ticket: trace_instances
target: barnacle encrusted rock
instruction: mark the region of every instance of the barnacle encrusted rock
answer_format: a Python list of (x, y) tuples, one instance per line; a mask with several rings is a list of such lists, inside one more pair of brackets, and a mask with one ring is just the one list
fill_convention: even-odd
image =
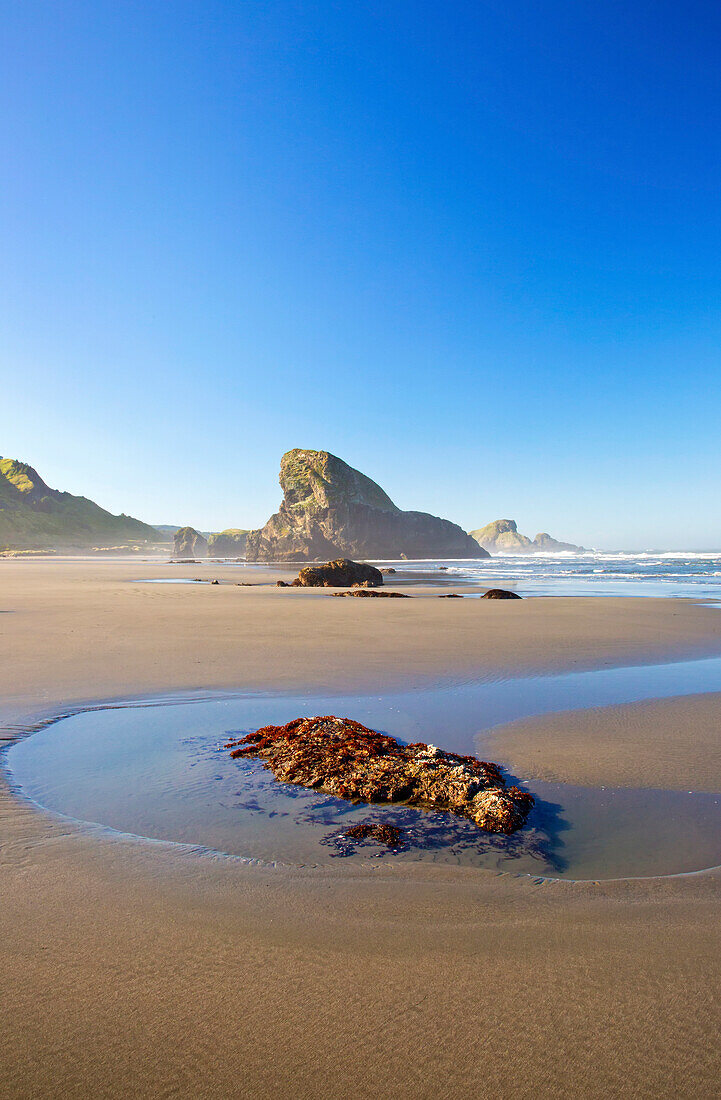
[(296, 718), (283, 726), (267, 726), (242, 738), (227, 743), (232, 758), (260, 756), (278, 780), (316, 789), (344, 799), (367, 802), (398, 802), (451, 812), (470, 818), (486, 832), (510, 834), (523, 826), (534, 803), (534, 797), (514, 786), (507, 788), (498, 766), (471, 756), (460, 756), (423, 743), (403, 745), (391, 737), (374, 731), (353, 720), (331, 716)]

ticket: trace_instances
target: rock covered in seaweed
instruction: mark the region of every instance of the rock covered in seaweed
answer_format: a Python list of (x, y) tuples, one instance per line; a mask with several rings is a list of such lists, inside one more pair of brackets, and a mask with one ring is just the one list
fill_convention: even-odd
[(300, 570), (299, 576), (291, 583), (296, 587), (377, 587), (383, 585), (383, 576), (379, 569), (367, 564), (355, 562), (348, 559), (336, 559), (323, 565), (306, 567)]
[(344, 836), (351, 839), (360, 840), (369, 839), (385, 845), (389, 848), (395, 848), (401, 843), (403, 832), (402, 828), (386, 823), (362, 822), (345, 831)]
[(261, 757), (278, 780), (316, 789), (343, 799), (367, 802), (397, 802), (450, 812), (470, 818), (485, 832), (511, 834), (523, 826), (534, 803), (534, 797), (514, 786), (508, 788), (497, 765), (473, 757), (454, 754), (423, 743), (404, 745), (353, 720), (329, 716), (296, 718), (283, 726), (267, 726), (242, 738), (227, 743), (232, 758)]
[(483, 599), (496, 600), (523, 599), (520, 595), (514, 591), (497, 588), (486, 590), (486, 592), (479, 598)]
[(346, 591), (333, 593), (333, 597), (373, 597), (396, 598), (413, 598), (408, 594), (394, 591), (371, 589), (363, 587), (358, 587), (350, 591)]

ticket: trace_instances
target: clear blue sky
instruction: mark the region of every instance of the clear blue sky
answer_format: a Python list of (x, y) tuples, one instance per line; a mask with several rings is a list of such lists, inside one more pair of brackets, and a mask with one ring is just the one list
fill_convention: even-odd
[(502, 515), (518, 519), (520, 528), (605, 546), (720, 546), (721, 150), (721, 8), (715, 3), (549, 0), (283, 2), (5, 0), (0, 13), (1, 361), (4, 393), (0, 453), (30, 461), (50, 483), (153, 522), (191, 523), (203, 528), (260, 525), (279, 503), (278, 462), (294, 445), (331, 450), (379, 481), (400, 506), (443, 514), (470, 529)]

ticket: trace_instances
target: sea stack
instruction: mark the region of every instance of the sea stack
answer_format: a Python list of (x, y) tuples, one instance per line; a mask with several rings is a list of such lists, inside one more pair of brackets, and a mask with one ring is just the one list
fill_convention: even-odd
[(472, 531), (471, 535), (481, 547), (493, 553), (527, 553), (559, 551), (582, 552), (584, 547), (556, 540), (545, 532), (538, 533), (533, 540), (518, 531), (516, 520), (501, 519), (492, 522), (480, 529)]
[(375, 481), (328, 452), (296, 449), (283, 454), (279, 481), (285, 497), (279, 508), (262, 529), (249, 532), (246, 542), (246, 560), (293, 560), (310, 561), (343, 558), (360, 559), (476, 558), (490, 556), (459, 525), (423, 512), (401, 511)]
[(178, 529), (174, 537), (174, 556), (177, 558), (194, 558), (207, 556), (208, 550), (208, 544), (206, 539), (196, 530), (189, 526)]
[(510, 552), (527, 551), (531, 546), (531, 539), (517, 531), (517, 525), (514, 520), (502, 519), (490, 523), (478, 530), (471, 532), (472, 537), (485, 549), (493, 552), (503, 551)]

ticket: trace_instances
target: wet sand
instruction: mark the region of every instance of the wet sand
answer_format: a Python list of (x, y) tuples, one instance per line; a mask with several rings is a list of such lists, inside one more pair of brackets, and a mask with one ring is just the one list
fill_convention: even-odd
[[(3, 786), (0, 794), (0, 1016), (4, 1034), (0, 1094), (11, 1096), (235, 1095), (240, 1096), (489, 1096), (501, 1090), (520, 1096), (715, 1096), (719, 1065), (719, 873), (603, 884), (546, 882), (460, 869), (392, 867), (306, 871), (269, 868), (79, 829), (20, 802)], [(324, 593), (217, 585), (129, 585), (129, 578), (199, 574), (198, 567), (159, 563), (8, 561), (0, 563), (0, 691), (3, 725), (20, 725), (75, 703), (174, 690), (231, 687), (388, 687), (415, 681), (642, 663), (721, 653), (721, 614), (687, 601), (562, 599), (490, 603), (474, 600), (333, 600)], [(636, 736), (634, 783), (658, 777), (657, 721), (623, 717)], [(596, 734), (566, 738), (606, 782), (618, 781), (620, 752), (605, 752), (601, 716)], [(238, 570), (204, 566), (202, 574), (240, 581)], [(669, 746), (687, 732), (676, 718), (666, 726)], [(695, 700), (672, 700), (657, 704), (686, 710)], [(252, 570), (251, 580), (274, 580), (273, 571)]]
[(566, 712), (509, 724), (489, 739), (489, 751), (497, 753), (514, 772), (530, 777), (588, 786), (643, 787), (696, 791), (721, 792), (721, 696), (718, 692), (618, 706), (613, 706)]

